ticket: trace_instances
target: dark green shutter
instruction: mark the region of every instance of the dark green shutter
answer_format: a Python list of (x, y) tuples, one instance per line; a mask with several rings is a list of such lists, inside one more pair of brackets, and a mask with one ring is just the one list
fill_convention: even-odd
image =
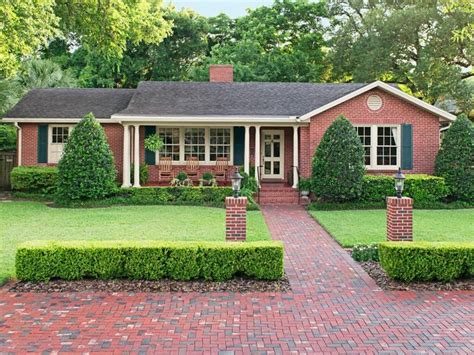
[(233, 154), (234, 161), (234, 165), (243, 165), (244, 163), (245, 138), (245, 128), (243, 127), (234, 127), (234, 156)]
[(48, 125), (46, 124), (39, 124), (38, 127), (38, 139), (37, 162), (40, 163), (47, 163), (48, 161)]
[(403, 124), (401, 127), (401, 138), (402, 142), (401, 149), (401, 168), (404, 170), (409, 170), (413, 169), (413, 129), (411, 124)]
[[(148, 165), (155, 165), (156, 161), (156, 152), (150, 151), (147, 149), (145, 149), (145, 163)], [(154, 126), (145, 126), (145, 138), (146, 138), (156, 133), (156, 127)]]

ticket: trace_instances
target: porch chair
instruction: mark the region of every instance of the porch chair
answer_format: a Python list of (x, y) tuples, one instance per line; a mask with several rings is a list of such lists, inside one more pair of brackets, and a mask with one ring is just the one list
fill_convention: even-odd
[(199, 162), (198, 157), (191, 156), (186, 159), (186, 175), (187, 173), (189, 179), (194, 180), (196, 180), (199, 176)]
[(227, 173), (229, 166), (229, 161), (227, 157), (217, 157), (216, 162), (215, 175), (216, 179), (220, 179), (224, 181), (225, 182), (227, 182)]
[(163, 179), (169, 180), (173, 180), (172, 165), (172, 161), (171, 157), (160, 157), (158, 165), (158, 179), (160, 183)]

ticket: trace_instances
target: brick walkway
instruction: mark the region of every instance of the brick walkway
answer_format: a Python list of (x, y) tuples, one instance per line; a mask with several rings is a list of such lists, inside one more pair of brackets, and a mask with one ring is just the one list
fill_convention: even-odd
[(232, 351), (236, 353), (261, 352), (285, 353), (290, 351), (313, 352), (384, 352), (474, 353), (474, 294), (467, 292), (385, 292), (379, 289), (355, 262), (299, 207), (264, 207), (264, 213), (274, 238), (284, 240), (286, 248), (286, 267), (294, 292), (290, 294), (197, 294), (113, 294), (91, 293), (55, 294), (14, 294), (0, 291), (0, 352), (49, 351), (56, 350), (81, 352), (92, 351), (109, 351), (189, 352)]

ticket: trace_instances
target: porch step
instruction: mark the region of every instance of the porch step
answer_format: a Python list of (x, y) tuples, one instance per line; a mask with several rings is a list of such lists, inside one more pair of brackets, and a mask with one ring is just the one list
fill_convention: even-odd
[(269, 183), (265, 184), (263, 183), (260, 190), (260, 204), (266, 205), (273, 204), (298, 204), (299, 200), (299, 194), (298, 190), (293, 189), (292, 187), (282, 183)]

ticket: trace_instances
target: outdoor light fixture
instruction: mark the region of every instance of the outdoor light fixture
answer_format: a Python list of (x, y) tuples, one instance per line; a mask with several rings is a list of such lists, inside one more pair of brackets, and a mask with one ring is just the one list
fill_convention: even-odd
[(400, 198), (402, 197), (402, 193), (404, 188), (404, 185), (405, 177), (400, 168), (399, 169), (395, 175), (394, 177), (395, 181), (395, 188), (397, 193), (397, 197)]
[(231, 177), (233, 193), (233, 195), (235, 198), (239, 197), (239, 194), (241, 186), (241, 182), (243, 178), (238, 171), (239, 170), (235, 170), (234, 174)]

